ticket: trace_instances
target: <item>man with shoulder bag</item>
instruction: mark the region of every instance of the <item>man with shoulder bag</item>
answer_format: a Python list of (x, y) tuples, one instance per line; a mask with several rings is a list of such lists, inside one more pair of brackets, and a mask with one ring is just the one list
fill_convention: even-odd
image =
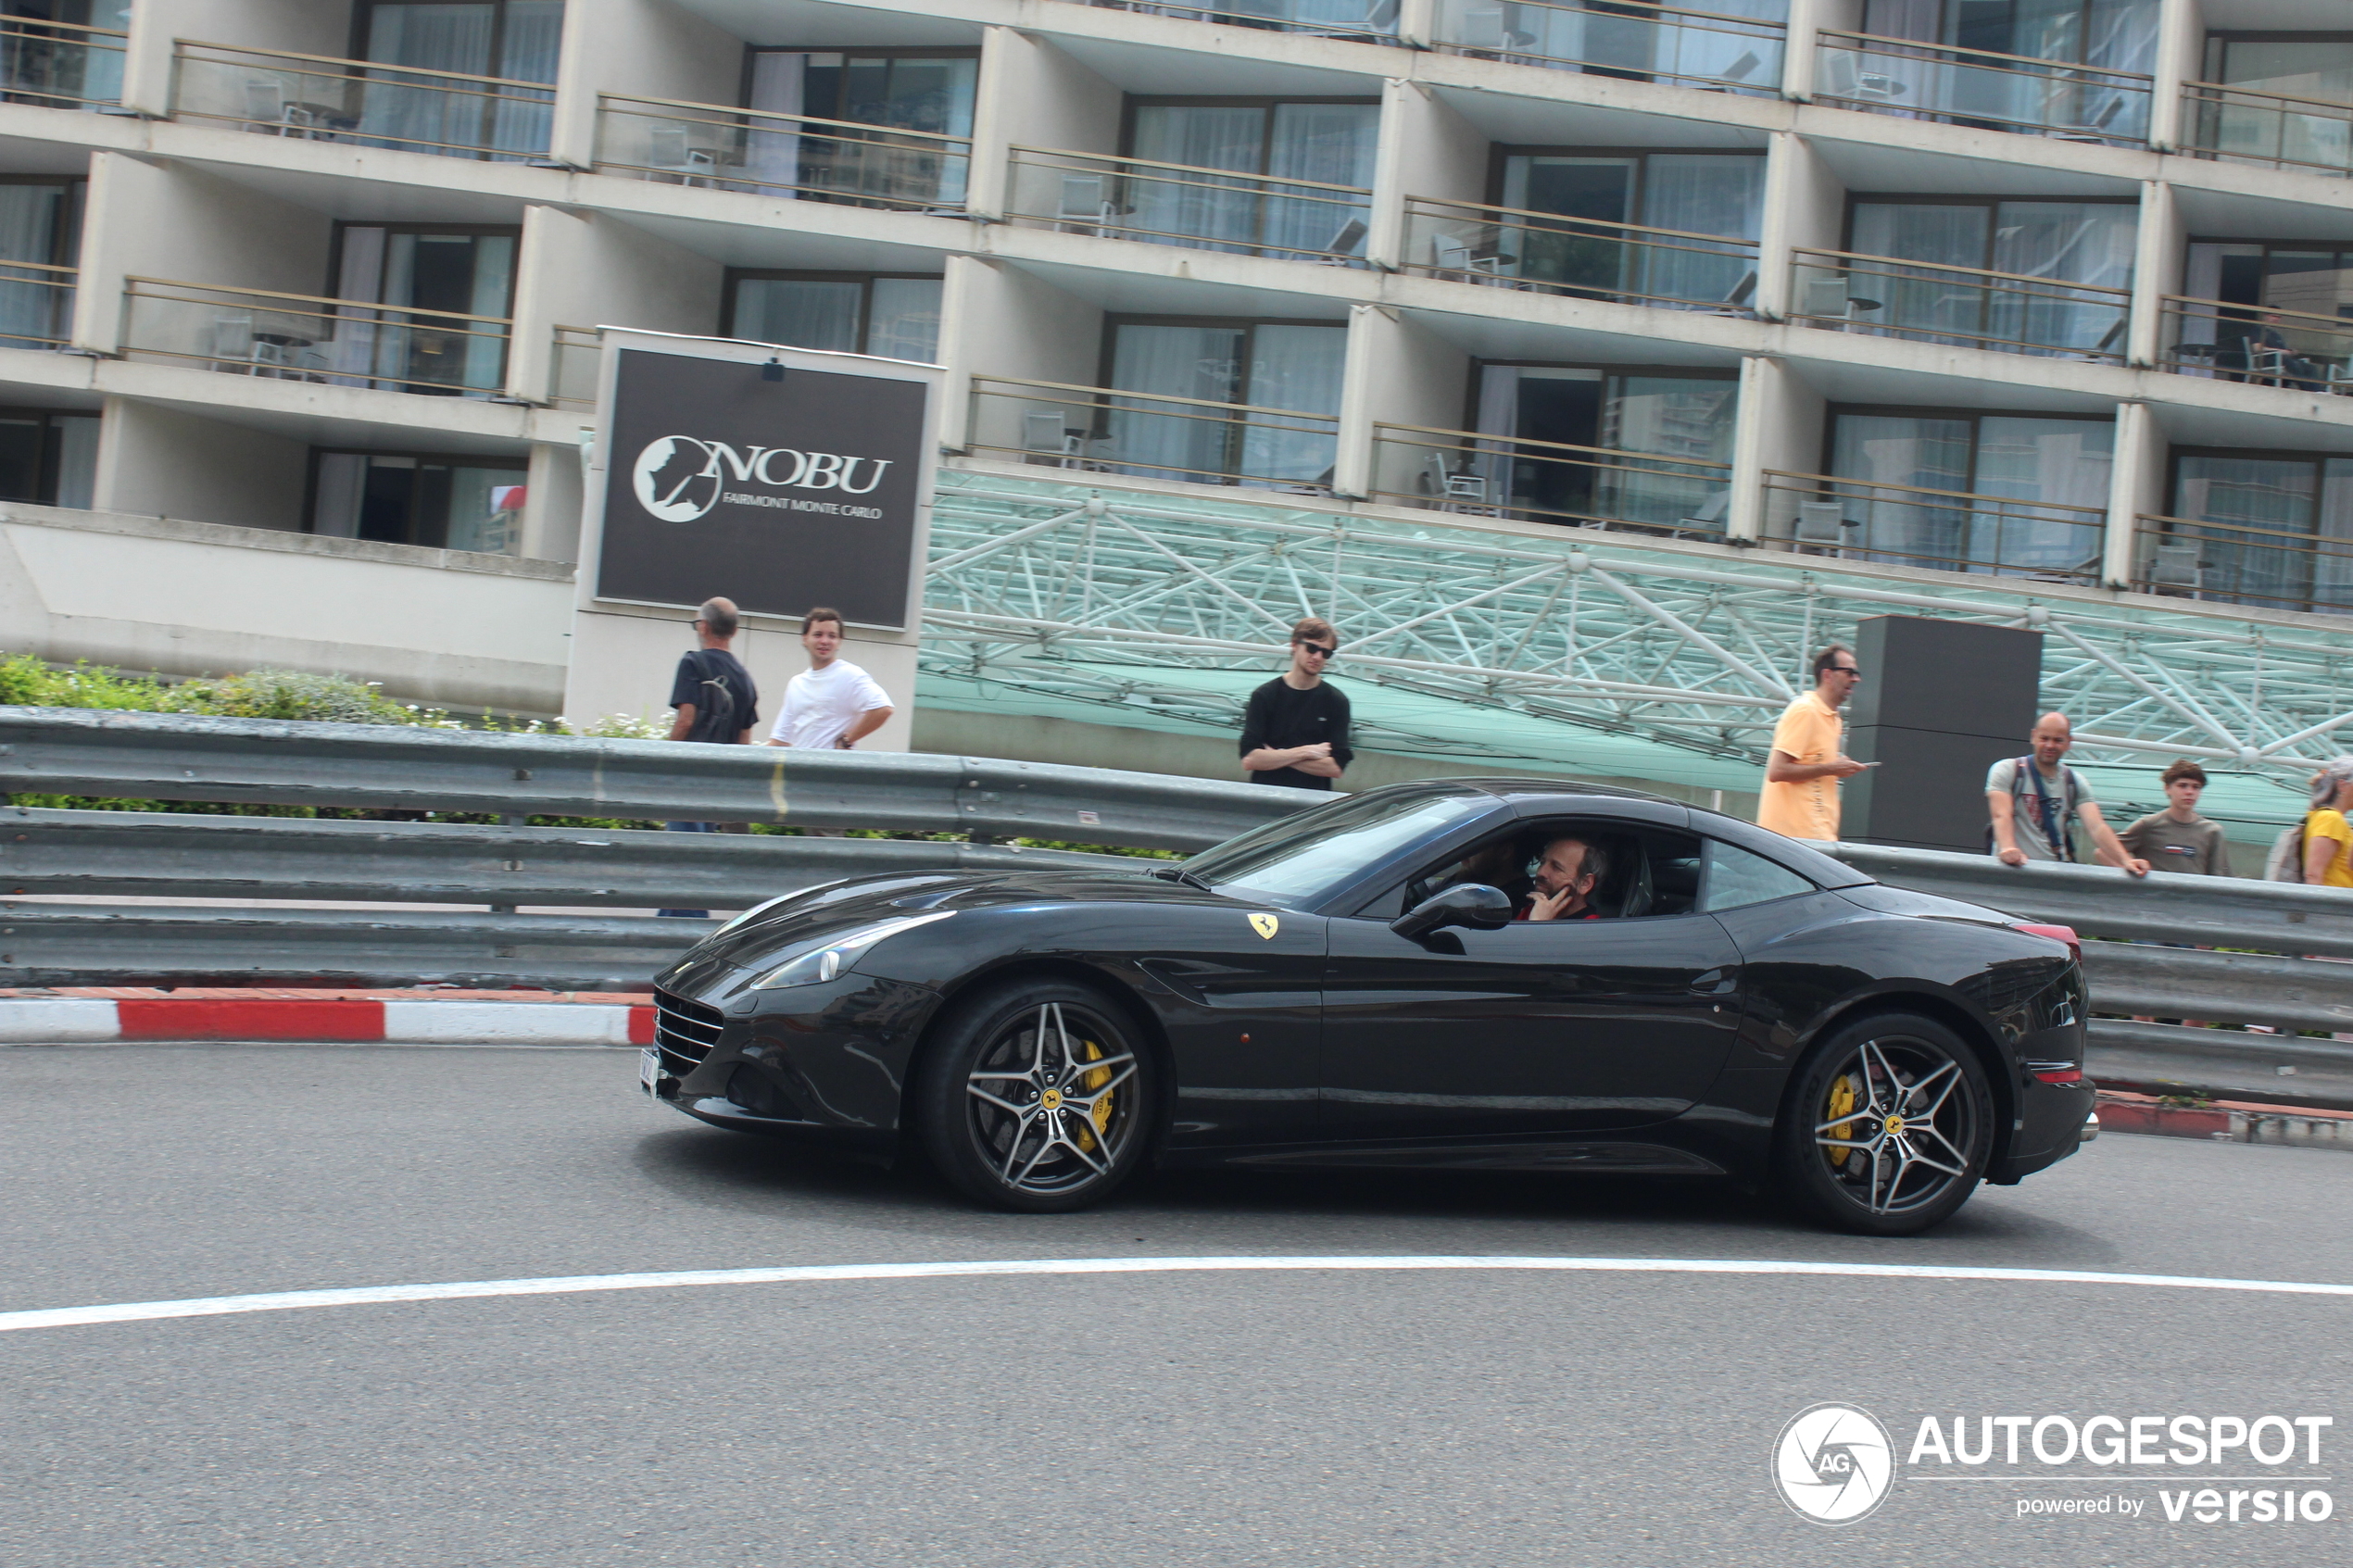
[[(693, 624), (700, 646), (680, 657), (668, 703), (676, 711), (668, 739), (706, 744), (746, 745), (758, 717), (758, 692), (750, 673), (730, 650), (740, 622), (736, 605), (723, 596), (704, 601)], [(673, 821), (665, 824), (670, 831), (701, 833), (720, 831), (720, 825), (706, 822)], [(661, 916), (706, 918), (707, 909), (658, 909)], [(732, 831), (747, 831), (739, 824), (727, 824)]]
[(2023, 868), (2030, 860), (2071, 861), (2078, 859), (2069, 821), (2080, 822), (2093, 842), (2097, 859), (2137, 877), (2148, 874), (2149, 862), (2130, 854), (2106, 822), (2082, 776), (2062, 760), (2072, 743), (2070, 721), (2062, 713), (2045, 713), (2034, 726), (2030, 755), (1995, 763), (1986, 777), (1989, 817), (1988, 849), (2007, 865)]

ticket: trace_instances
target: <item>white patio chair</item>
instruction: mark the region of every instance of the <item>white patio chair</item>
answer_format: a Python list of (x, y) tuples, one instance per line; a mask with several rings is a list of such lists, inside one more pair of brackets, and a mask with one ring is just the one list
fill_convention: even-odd
[(2153, 546), (2148, 571), (2149, 583), (2153, 591), (2187, 591), (2194, 598), (2202, 591), (2205, 564), (2201, 558), (2201, 546), (2195, 542), (2182, 543), (2158, 543)]
[(1890, 102), (1908, 92), (1908, 84), (1894, 77), (1862, 69), (1862, 56), (1851, 50), (1824, 50), (1820, 56), (1823, 95), (1857, 102)]

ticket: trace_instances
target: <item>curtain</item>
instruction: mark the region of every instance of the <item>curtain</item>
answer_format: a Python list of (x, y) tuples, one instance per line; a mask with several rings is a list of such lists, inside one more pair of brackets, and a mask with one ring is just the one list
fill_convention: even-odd
[[(346, 225), (341, 232), (341, 256), (336, 295), (342, 300), (374, 302), (382, 300), (387, 230), (372, 225)], [(337, 384), (364, 385), (374, 368), (379, 331), (377, 311), (337, 307), (333, 341), (329, 346), (329, 363), (337, 375)]]
[[(505, 0), (499, 62), (495, 74), (515, 81), (553, 83), (557, 78), (563, 15), (563, 0)], [(518, 157), (545, 157), (550, 144), (553, 92), (503, 97), (495, 107), (490, 146)]]
[[(1379, 110), (1377, 105), (1282, 105), (1274, 108), (1266, 172), (1278, 177), (1366, 188), (1373, 182)], [(1352, 223), (1369, 224), (1369, 197), (1342, 206), (1335, 202), (1274, 194), (1266, 201), (1265, 241), (1270, 253), (1317, 253), (1338, 249), (1340, 232)], [(1361, 235), (1351, 249), (1362, 251)]]
[(322, 453), (318, 456), (309, 533), (334, 537), (358, 538), (368, 464), (366, 455), (351, 453)]
[(942, 283), (938, 279), (876, 278), (871, 282), (871, 300), (864, 352), (878, 357), (925, 363), (937, 361)]
[[(2314, 560), (2311, 596), (2314, 608), (2353, 608), (2353, 459), (2331, 458), (2323, 460), (2317, 531), (2324, 552)], [(59, 505), (87, 504), (65, 501), (61, 483)]]
[(54, 505), (85, 510), (94, 505), (94, 474), (102, 421), (97, 415), (54, 413), (49, 416), (57, 455), (57, 492)]
[[(1245, 179), (1228, 182), (1180, 175), (1188, 183), (1176, 184), (1144, 169), (1126, 182), (1127, 225), (1189, 247), (1242, 251), (1252, 249), (1258, 228), (1258, 196)], [(1136, 108), (1131, 152), (1136, 158), (1255, 174), (1262, 164), (1266, 115), (1257, 107), (1146, 105)]]
[(862, 347), (860, 332), (863, 286), (855, 280), (742, 279), (736, 282), (733, 336), (802, 348), (857, 353)]
[(2114, 425), (2101, 420), (1987, 416), (1979, 420), (1974, 492), (2027, 504), (2004, 517), (1983, 511), (1971, 516), (1966, 556), (2007, 570), (2076, 574), (2097, 567), (2103, 529), (2076, 521), (2074, 514), (2036, 508), (2032, 502), (2107, 509), (2112, 465)]
[[(1969, 483), (1971, 432), (1966, 420), (1914, 416), (1840, 415), (1836, 419), (1831, 472), (1840, 479), (1950, 491), (1965, 491)], [(1957, 504), (1843, 484), (1833, 492), (1845, 502), (1845, 517), (1860, 523), (1861, 544), (1873, 559), (1949, 561), (1957, 556), (1967, 514)]]
[(72, 295), (51, 282), (54, 275), (29, 269), (12, 269), (5, 263), (15, 261), (51, 264), (57, 262), (68, 192), (62, 184), (0, 184), (0, 346), (46, 348), (61, 336)]
[[(1111, 384), (1115, 389), (1229, 403), (1237, 399), (1244, 330), (1236, 327), (1121, 324), (1116, 328)], [(1203, 479), (1229, 472), (1228, 425), (1216, 421), (1214, 408), (1178, 407), (1114, 396), (1109, 420), (1110, 453), (1124, 472), (1154, 478)]]
[[(756, 189), (761, 194), (794, 198), (803, 182), (800, 171), (800, 133), (781, 122), (754, 120), (748, 135), (745, 189)], [(810, 56), (798, 52), (761, 51), (754, 54), (749, 107), (786, 115), (803, 115), (806, 68)]]
[[(472, 274), (471, 298), (465, 308), (472, 315), (502, 318), (510, 316), (510, 286), (515, 261), (515, 239), (510, 235), (485, 234), (472, 239)], [(507, 344), (505, 331), (483, 320), (464, 324), (473, 335), (465, 337), (463, 385), (481, 395), (502, 388)]]
[[(1756, 242), (1761, 234), (1764, 159), (1760, 157), (1731, 155), (1654, 154), (1646, 160), (1642, 211), (1645, 225)], [(1755, 261), (1741, 254), (1708, 255), (1703, 245), (1694, 248), (1650, 249), (1640, 287), (1652, 297), (1709, 305), (1722, 303), (1740, 293), (1744, 277), (1753, 290)], [(1695, 242), (1668, 240), (1665, 245), (1693, 246)]]
[[(1522, 367), (1508, 365), (1483, 365), (1479, 370), (1476, 429), (1483, 436), (1510, 437), (1518, 435), (1518, 395)], [(1471, 469), (1486, 481), (1489, 495), (1500, 496), (1511, 489), (1516, 469), (1512, 457), (1515, 448), (1506, 441), (1481, 441)]]
[[(1992, 216), (1984, 207), (1962, 205), (1863, 202), (1854, 207), (1852, 251), (1865, 255), (1971, 268), (1984, 268)], [(1850, 282), (1850, 298), (1879, 298), (1881, 307), (1858, 318), (1900, 332), (1931, 334), (1928, 340), (1967, 345), (1986, 330), (1984, 288), (1949, 274), (1898, 268), (1889, 276), (1874, 271), (1856, 275)]]
[[(371, 62), (435, 70), (490, 74), (495, 6), (479, 4), (376, 4), (370, 8), (366, 58)], [(447, 94), (419, 79), (393, 71), (366, 87), (359, 132), (381, 144), (472, 147), (480, 144), (484, 130), (484, 99), (465, 94)]]
[[(2131, 286), (2138, 211), (2133, 205), (2053, 202), (2005, 202), (1997, 205), (1992, 266), (1995, 270), (2041, 279), (2119, 288)], [(2124, 304), (2045, 298), (2012, 292), (1992, 293), (1985, 331), (1996, 337), (2061, 350), (2112, 352), (2121, 348)]]
[[(2175, 510), (2181, 517), (2201, 522), (2231, 524), (2293, 536), (2313, 533), (2320, 465), (2309, 458), (2236, 458), (2186, 454), (2177, 458)], [(2268, 544), (2262, 536), (2215, 529), (2195, 529), (2204, 564), (2205, 596), (2226, 599), (2305, 601), (2311, 586), (2309, 559), (2292, 540)]]
[[(1340, 404), (1347, 330), (1340, 326), (1261, 325), (1252, 333), (1250, 376), (1243, 401), (1265, 408), (1336, 417)], [(1310, 422), (1250, 415), (1243, 433), (1241, 473), (1251, 479), (1280, 484), (1329, 485), (1336, 460), (1336, 435), (1330, 428), (1301, 428)]]

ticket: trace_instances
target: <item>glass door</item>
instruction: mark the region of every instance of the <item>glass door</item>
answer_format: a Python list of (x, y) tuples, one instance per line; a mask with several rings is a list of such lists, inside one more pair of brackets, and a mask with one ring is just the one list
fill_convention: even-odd
[[(563, 11), (562, 0), (367, 0), (359, 56), (371, 63), (551, 84), (556, 81)], [(461, 83), (429, 87), (423, 79), (391, 73), (368, 88), (359, 134), (384, 138), (387, 146), (425, 144), (443, 150), (482, 149), (507, 159), (546, 154), (551, 127), (553, 91), (517, 97)]]
[(1502, 206), (1593, 222), (1593, 229), (1573, 224), (1543, 229), (1531, 227), (1510, 236), (1520, 245), (1516, 262), (1504, 264), (1514, 275), (1552, 285), (1580, 297), (1611, 297), (1629, 284), (1629, 248), (1621, 231), (1606, 226), (1634, 221), (1640, 163), (1637, 157), (1587, 157), (1528, 155), (1506, 159)]
[[(974, 53), (883, 50), (839, 52), (763, 50), (754, 53), (748, 107), (776, 113), (958, 137), (971, 136), (979, 61)], [(870, 139), (759, 121), (749, 133), (746, 154), (748, 183), (763, 193), (812, 199), (884, 198), (899, 204), (961, 206), (965, 196), (967, 159), (909, 142)]]
[(458, 313), (451, 317), (345, 309), (338, 322), (333, 361), (335, 371), (363, 382), (414, 392), (485, 396), (501, 390), (518, 230), (441, 232), (422, 228), (346, 224), (341, 230), (337, 298), (413, 310)]
[(1260, 175), (1356, 188), (1372, 185), (1379, 107), (1374, 103), (1251, 102), (1139, 103), (1133, 108), (1128, 157), (1200, 169), (1230, 170), (1237, 179), (1155, 178), (1146, 169), (1128, 182), (1123, 226), (1180, 246), (1294, 257), (1360, 252), (1370, 209), (1358, 201), (1314, 195), (1252, 178)]
[(0, 181), (0, 347), (51, 348), (65, 339), (69, 327), (73, 299), (72, 276), (50, 271), (49, 268), (74, 265), (78, 243), (79, 181)]

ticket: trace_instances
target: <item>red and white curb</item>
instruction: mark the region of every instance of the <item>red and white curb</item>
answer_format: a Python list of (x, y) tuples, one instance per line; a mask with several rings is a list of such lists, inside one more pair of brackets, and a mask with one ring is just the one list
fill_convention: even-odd
[(441, 1045), (623, 1046), (653, 1043), (654, 1010), (650, 1004), (360, 997), (0, 997), (0, 1044), (67, 1044), (120, 1041), (284, 1041)]

